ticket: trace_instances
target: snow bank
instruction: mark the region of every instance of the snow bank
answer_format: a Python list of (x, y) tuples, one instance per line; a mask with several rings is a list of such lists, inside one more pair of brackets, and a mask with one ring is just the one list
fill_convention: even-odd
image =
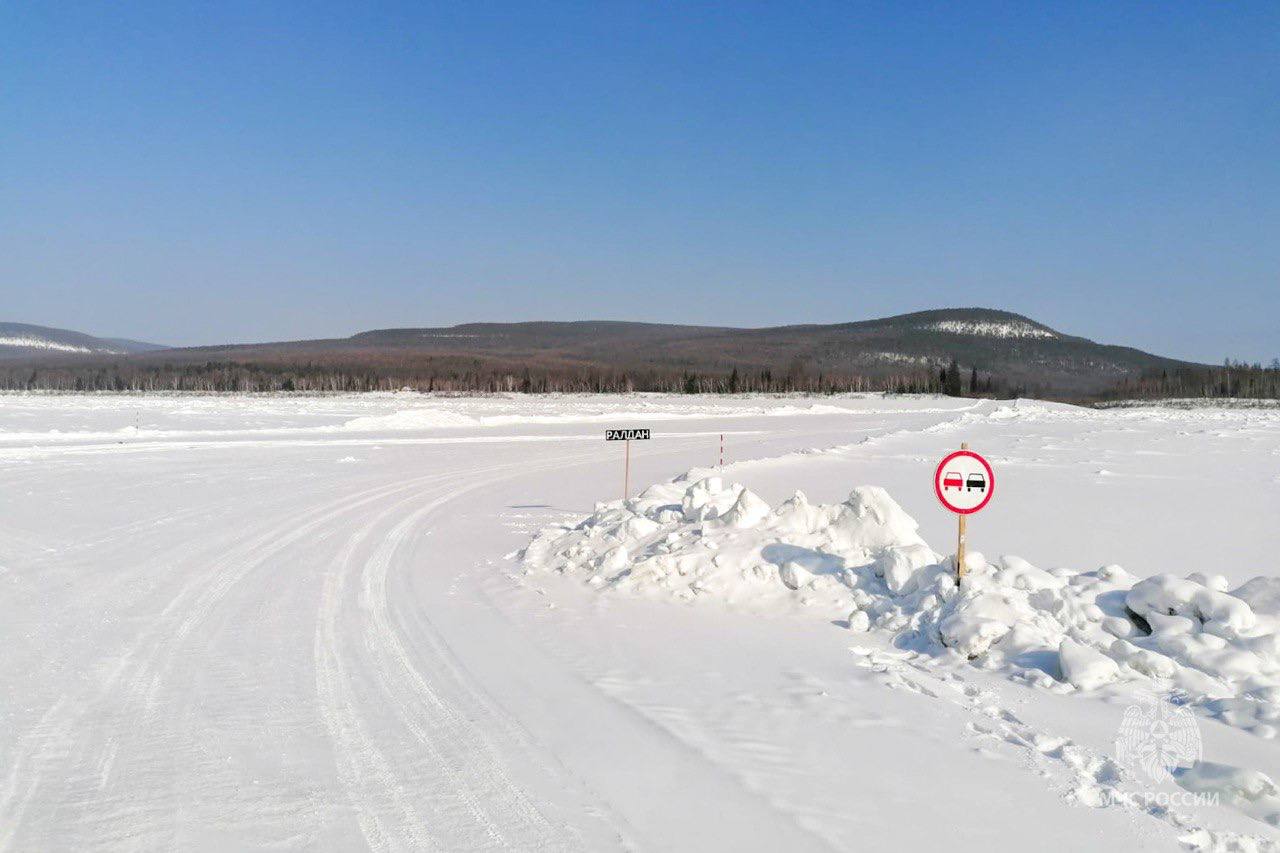
[(386, 430), (390, 431), (473, 427), (479, 425), (479, 421), (473, 416), (443, 409), (422, 407), (397, 411), (391, 414), (365, 416), (354, 418), (343, 423), (341, 428), (348, 431), (361, 432)]
[(750, 490), (717, 477), (687, 478), (654, 486), (630, 501), (601, 505), (592, 516), (574, 528), (553, 528), (542, 532), (523, 554), (527, 564), (540, 570), (586, 572), (591, 585), (686, 599), (708, 595), (747, 608), (773, 610), (794, 603), (842, 616), (867, 596), (858, 589), (858, 564), (902, 590), (920, 568), (940, 560), (916, 533), (916, 523), (880, 488), (859, 488), (844, 503), (830, 506), (812, 505), (801, 492), (775, 509)]
[(355, 432), (504, 426), (663, 421), (712, 418), (789, 417), (804, 415), (849, 415), (850, 408), (823, 403), (745, 407), (713, 411), (706, 408), (687, 407), (683, 410), (651, 408), (629, 410), (569, 411), (559, 414), (542, 414), (534, 412), (510, 414), (476, 414), (445, 408), (433, 401), (425, 405), (400, 410), (390, 414), (357, 417), (342, 424), (342, 429)]
[(1113, 564), (1087, 573), (1065, 569), (1043, 570), (1011, 555), (992, 562), (971, 553), (965, 580), (957, 587), (952, 567), (919, 536), (917, 523), (880, 487), (859, 487), (841, 504), (811, 504), (801, 492), (774, 508), (742, 485), (695, 470), (673, 481), (652, 486), (633, 500), (602, 504), (579, 525), (549, 528), (538, 534), (522, 554), (527, 571), (583, 575), (593, 587), (687, 601), (708, 600), (755, 612), (803, 612), (844, 621), (852, 629), (890, 631), (897, 646), (940, 656), (954, 655), (1055, 693), (1144, 687), (1265, 738), (1275, 737), (1280, 722), (1280, 580), (1256, 578), (1230, 593), (1223, 577), (1158, 575), (1140, 581)]

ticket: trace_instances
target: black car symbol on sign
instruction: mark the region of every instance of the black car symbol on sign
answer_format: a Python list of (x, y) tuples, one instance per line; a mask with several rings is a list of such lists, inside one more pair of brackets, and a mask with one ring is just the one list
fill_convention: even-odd
[(984, 475), (980, 473), (970, 473), (966, 479), (966, 491), (970, 491), (975, 489), (986, 492), (986, 481)]

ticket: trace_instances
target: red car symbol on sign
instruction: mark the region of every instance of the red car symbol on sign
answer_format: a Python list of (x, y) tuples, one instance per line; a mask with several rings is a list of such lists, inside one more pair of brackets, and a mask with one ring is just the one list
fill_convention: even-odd
[(991, 466), (981, 455), (965, 448), (948, 455), (940, 461), (934, 471), (934, 488), (936, 496), (946, 509), (957, 514), (968, 515), (982, 510), (989, 502), (996, 488), (996, 478)]

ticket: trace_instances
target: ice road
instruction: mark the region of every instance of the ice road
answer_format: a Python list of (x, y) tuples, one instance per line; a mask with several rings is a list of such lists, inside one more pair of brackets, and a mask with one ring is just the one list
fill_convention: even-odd
[[(1062, 615), (1077, 598), (1019, 592), (1064, 626), (1062, 657), (1023, 655), (1023, 678), (1003, 663), (919, 654), (899, 641), (906, 600), (883, 592), (882, 621), (859, 626), (808, 602), (793, 578), (746, 602), (667, 579), (628, 590), (519, 556), (541, 529), (576, 525), (622, 492), (622, 447), (603, 440), (604, 428), (652, 428), (653, 440), (632, 445), (632, 492), (716, 464), (723, 433), (728, 464), (718, 473), (777, 507), (800, 488), (813, 503), (838, 504), (857, 486), (882, 486), (939, 556), (953, 550), (954, 522), (932, 495), (933, 465), (966, 440), (999, 472), (1000, 492), (968, 529), (974, 551), (1083, 572), (1118, 563), (1133, 579), (1198, 573), (1209, 592), (1280, 574), (1280, 411), (1260, 409), (1140, 408), (1094, 411), (1053, 404), (871, 395), (827, 398), (540, 397), (437, 398), (391, 394), (329, 397), (0, 396), (0, 850), (896, 850), (1271, 849), (1277, 843), (1280, 709), (1266, 595), (1249, 599), (1258, 624), (1212, 613), (1151, 617), (1191, 696), (1137, 673), (1145, 652), (1102, 645), (1089, 613)], [(1144, 782), (1116, 764), (1113, 745), (1126, 707), (1140, 689), (1188, 699), (1203, 746), (1203, 766), (1168, 783)], [(679, 521), (688, 555), (713, 546), (696, 524)], [(1107, 688), (1070, 676), (1105, 669)]]

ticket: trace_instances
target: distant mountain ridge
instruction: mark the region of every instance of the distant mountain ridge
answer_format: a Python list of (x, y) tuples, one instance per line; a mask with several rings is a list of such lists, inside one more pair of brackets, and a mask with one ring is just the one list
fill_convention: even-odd
[(371, 346), (457, 354), (467, 353), (535, 361), (556, 358), (620, 368), (643, 366), (707, 371), (792, 369), (798, 364), (811, 372), (884, 376), (911, 370), (939, 370), (955, 358), (963, 368), (999, 375), (1011, 384), (1065, 393), (1091, 392), (1152, 370), (1170, 370), (1197, 365), (1121, 346), (1099, 344), (1082, 337), (1068, 335), (1022, 315), (983, 307), (931, 310), (870, 320), (827, 325), (809, 324), (751, 329), (598, 321), (463, 324), (454, 327), (391, 329), (363, 332), (334, 345), (341, 347)]
[[(480, 385), (479, 377), (521, 375), (610, 376), (611, 389), (619, 377), (648, 377), (636, 387), (671, 387), (670, 376), (726, 377), (732, 374), (797, 378), (786, 387), (824, 387), (813, 378), (867, 379), (872, 387), (920, 387), (920, 377), (934, 377), (954, 359), (965, 372), (996, 378), (1001, 388), (1051, 395), (1087, 395), (1115, 387), (1118, 383), (1155, 372), (1204, 367), (1122, 346), (1105, 345), (1064, 333), (1022, 315), (987, 308), (953, 308), (829, 325), (807, 324), (760, 328), (740, 328), (611, 321), (546, 321), (367, 330), (346, 338), (188, 348), (124, 350), (126, 343), (62, 332), (45, 348), (27, 347), (29, 361), (85, 361), (118, 356), (135, 372), (156, 365), (226, 364), (249, 365), (260, 371), (339, 369), (362, 374), (358, 387), (378, 387), (368, 377), (395, 377), (416, 388), (424, 376), (435, 389), (434, 377), (450, 377), (447, 388)], [(862, 387), (842, 380), (837, 387)], [(779, 385), (771, 378), (765, 388)]]
[(22, 359), (52, 355), (95, 356), (125, 355), (162, 349), (162, 346), (127, 339), (101, 338), (74, 331), (20, 323), (0, 322), (0, 359)]

